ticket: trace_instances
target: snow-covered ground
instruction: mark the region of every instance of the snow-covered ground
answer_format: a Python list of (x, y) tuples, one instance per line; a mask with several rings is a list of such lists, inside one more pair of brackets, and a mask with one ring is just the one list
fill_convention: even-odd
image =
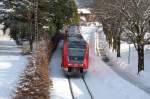
[[(87, 26), (82, 26), (81, 29), (83, 35), (86, 35), (87, 38), (85, 39), (89, 39), (90, 51), (90, 67), (88, 71), (85, 75), (85, 79), (90, 90), (94, 98), (95, 99), (101, 99), (99, 98), (106, 99), (150, 99), (150, 96), (142, 90), (137, 87), (129, 82), (125, 80), (121, 77), (102, 61), (100, 56), (97, 56), (95, 48), (95, 33), (97, 29), (97, 27), (91, 26), (85, 27)], [(51, 93), (51, 99), (72, 99), (72, 98), (67, 77), (63, 75), (60, 64), (61, 64), (61, 50), (62, 44), (60, 44), (58, 48), (52, 57), (50, 67), (53, 84), (53, 89)], [(72, 77), (71, 79), (71, 83), (73, 86), (73, 91), (75, 98), (76, 99), (90, 99), (89, 96), (89, 95), (80, 79), (80, 77)]]
[[(138, 58), (137, 51), (135, 49), (133, 44), (130, 44), (130, 46), (129, 45), (128, 43), (122, 42), (121, 47), (121, 57), (126, 64), (127, 62), (128, 66), (126, 68), (132, 73), (135, 75), (136, 73), (137, 75), (138, 70), (137, 72), (138, 66)], [(140, 73), (141, 74), (137, 76), (142, 77), (143, 77), (143, 81), (145, 79), (146, 81), (146, 78), (149, 82), (150, 80), (150, 75), (149, 77), (150, 73), (150, 65), (149, 67), (150, 61), (149, 62), (150, 54), (150, 46), (148, 45), (146, 45), (145, 48), (145, 57), (144, 55), (145, 62), (144, 60), (145, 66), (145, 70)], [(129, 48), (129, 46), (130, 47), (130, 51)]]
[[(97, 27), (88, 25), (84, 26), (83, 25), (80, 29), (82, 34), (83, 35), (85, 40), (89, 43), (90, 48), (89, 59), (90, 57), (89, 63), (89, 67), (90, 67), (88, 71), (85, 75), (85, 79), (94, 99), (142, 99), (150, 99), (150, 95), (145, 92), (135, 85), (126, 80), (116, 73), (112, 68), (102, 61), (102, 57), (97, 55), (96, 44), (97, 44), (95, 40), (96, 40), (97, 34), (96, 36)], [(59, 46), (53, 55), (51, 60), (50, 67), (50, 71), (51, 71), (50, 75), (53, 82), (53, 87), (50, 94), (51, 98), (52, 99), (72, 99), (71, 91), (70, 90), (69, 83), (67, 78), (64, 74), (61, 68), (61, 59), (62, 43), (60, 43)], [(82, 78), (78, 77), (71, 77), (70, 81), (73, 89), (73, 94), (75, 98), (76, 99), (90, 99), (89, 94), (83, 83), (80, 79)], [(78, 8), (85, 8), (86, 6), (91, 4), (93, 0), (76, 0), (76, 2), (78, 6)], [(118, 63), (115, 57), (115, 53), (109, 52), (105, 54), (110, 55), (110, 56), (114, 61), (115, 59), (114, 64)], [(101, 38), (102, 42), (106, 44), (105, 40)], [(122, 68), (126, 68), (127, 65), (122, 64), (126, 67), (122, 67)], [(101, 46), (105, 47), (102, 43)], [(106, 48), (108, 52), (110, 50)], [(102, 33), (102, 28), (100, 30)], [(127, 44), (126, 49), (128, 46)], [(123, 57), (126, 57), (126, 53), (125, 56)]]
[[(26, 57), (21, 55), (21, 49), (19, 49), (15, 42), (12, 39), (11, 41), (8, 35), (3, 36), (5, 35), (2, 34), (2, 30), (0, 30), (0, 99), (12, 99), (12, 97), (14, 93), (13, 93), (15, 90), (17, 84), (19, 80), (19, 77), (25, 68), (25, 67), (27, 63), (27, 59)], [(1, 25), (0, 25), (1, 28), (3, 26)]]
[(86, 79), (88, 84), (92, 91), (90, 92), (92, 92), (95, 99), (99, 99), (100, 97), (106, 99), (112, 99), (112, 96), (115, 99), (147, 99), (145, 98), (149, 99), (150, 97), (149, 95), (148, 95), (143, 91), (133, 85), (119, 76), (108, 66), (101, 60), (101, 57), (98, 57), (96, 53), (95, 52), (95, 48), (94, 43), (95, 45), (95, 37), (92, 32), (90, 45), (93, 45), (90, 48), (90, 67), (89, 71), (86, 76)]
[[(137, 51), (135, 49), (133, 44), (129, 44), (125, 42), (121, 42), (121, 58), (117, 58), (116, 55), (116, 53), (112, 51), (112, 49), (108, 47), (108, 44), (106, 42), (106, 38), (103, 32), (102, 27), (101, 27), (98, 32), (97, 35), (99, 36), (99, 40), (96, 41), (99, 43), (99, 48), (97, 49), (104, 49), (107, 57), (109, 57), (110, 61), (108, 64), (112, 69), (122, 77), (131, 83), (140, 88), (146, 92), (150, 94), (150, 75), (149, 61), (150, 53), (150, 49), (148, 45), (146, 46), (145, 47), (145, 70), (141, 72), (140, 73), (139, 75), (137, 74), (138, 70), (137, 64), (138, 60)], [(106, 48), (102, 48), (103, 45)]]
[(57, 49), (53, 55), (51, 60), (50, 64), (49, 68), (50, 66), (50, 76), (53, 83), (53, 87), (51, 92), (50, 90), (51, 94), (51, 99), (71, 99), (71, 94), (70, 92), (68, 80), (64, 75), (61, 69), (61, 44), (60, 44)]
[(150, 69), (149, 65), (150, 63), (149, 59), (150, 57), (150, 46), (146, 45), (145, 48), (145, 57), (144, 55), (145, 61), (144, 60), (145, 66), (145, 70), (141, 72), (140, 73), (138, 76), (137, 72), (138, 74), (138, 60), (137, 51), (135, 49), (133, 44), (129, 44), (131, 45), (127, 44), (129, 43), (123, 42), (121, 44), (121, 58), (117, 58), (116, 55), (116, 54), (114, 51), (113, 53), (111, 49), (109, 52), (110, 52), (109, 57), (111, 57), (112, 62), (114, 65), (114, 67), (119, 69), (127, 73), (128, 75), (129, 73), (131, 77), (132, 76), (137, 80), (142, 83), (141, 84), (140, 86), (146, 87), (148, 87), (144, 89), (147, 89), (147, 91), (150, 95)]

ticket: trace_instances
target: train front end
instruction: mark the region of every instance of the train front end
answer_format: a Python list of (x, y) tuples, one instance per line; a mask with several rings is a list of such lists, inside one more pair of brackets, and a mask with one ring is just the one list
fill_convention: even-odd
[(69, 74), (72, 73), (77, 73), (75, 72), (84, 73), (88, 70), (89, 60), (89, 49), (88, 45), (85, 41), (82, 36), (79, 32), (77, 28), (77, 26), (72, 26), (68, 29), (70, 29), (67, 34), (67, 36), (64, 40), (63, 50), (62, 57), (62, 63), (61, 65), (63, 70)]
[(69, 48), (68, 51), (68, 72), (74, 72), (79, 71), (81, 73), (86, 72), (88, 68), (88, 58), (87, 60), (88, 56), (86, 54), (86, 49), (78, 48)]
[(88, 61), (89, 59), (88, 46), (86, 45), (81, 45), (75, 44), (74, 46), (74, 42), (72, 46), (72, 43), (69, 43), (67, 47), (66, 48), (64, 47), (63, 51), (62, 66), (63, 70), (68, 73), (74, 73), (78, 72), (81, 73), (85, 73), (88, 69), (88, 65), (89, 65)]

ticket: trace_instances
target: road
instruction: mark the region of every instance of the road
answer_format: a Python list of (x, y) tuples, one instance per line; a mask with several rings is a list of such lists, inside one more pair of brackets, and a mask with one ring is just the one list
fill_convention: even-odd
[[(26, 66), (28, 62), (27, 59), (27, 57), (22, 55), (21, 52), (21, 50), (12, 39), (11, 41), (10, 38), (8, 35), (3, 35), (2, 30), (0, 30), (0, 99), (12, 99), (12, 97), (13, 95), (20, 78), (20, 77)], [(2, 28), (2, 25), (0, 25), (0, 28)]]

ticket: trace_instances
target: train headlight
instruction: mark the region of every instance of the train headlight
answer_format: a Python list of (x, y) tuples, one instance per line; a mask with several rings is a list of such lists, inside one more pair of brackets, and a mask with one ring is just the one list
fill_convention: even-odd
[(81, 66), (84, 66), (84, 64), (81, 64)]
[(68, 64), (68, 66), (71, 66), (71, 64)]

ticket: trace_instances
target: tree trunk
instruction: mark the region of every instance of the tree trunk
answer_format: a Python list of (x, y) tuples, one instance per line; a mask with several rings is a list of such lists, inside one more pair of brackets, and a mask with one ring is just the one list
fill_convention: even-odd
[(144, 70), (144, 45), (138, 45), (138, 73), (143, 70)]
[(121, 43), (119, 39), (117, 42), (117, 57), (121, 57), (120, 50), (120, 45)]
[(120, 36), (121, 38), (120, 32), (119, 35), (117, 38), (117, 57), (121, 57), (120, 51), (121, 43)]
[(30, 46), (30, 50), (32, 53), (33, 49), (33, 40), (30, 39), (29, 42)]

